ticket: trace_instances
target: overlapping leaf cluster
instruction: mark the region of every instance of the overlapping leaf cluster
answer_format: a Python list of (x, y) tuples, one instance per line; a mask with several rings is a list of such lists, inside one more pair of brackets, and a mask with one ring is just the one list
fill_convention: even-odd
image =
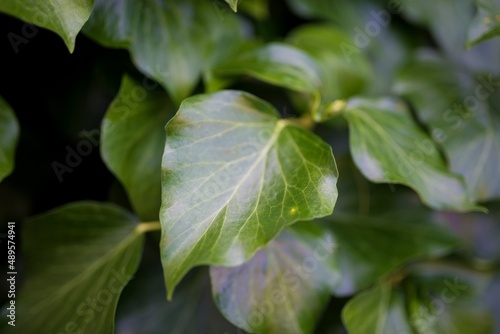
[[(40, 10), (32, 1), (11, 0), (0, 4), (0, 10), (59, 33), (72, 52), (78, 31), (106, 47), (127, 49), (138, 70), (146, 77), (141, 81), (124, 74), (120, 90), (102, 121), (101, 154), (103, 161), (125, 188), (134, 214), (110, 204), (88, 202), (74, 203), (29, 220), (23, 233), (27, 280), (18, 300), (23, 333), (72, 331), (84, 333), (112, 333), (118, 303), (117, 331), (130, 327), (141, 333), (177, 333), (243, 330), (252, 333), (312, 333), (325, 313), (329, 314), (338, 297), (353, 296), (342, 310), (342, 322), (349, 333), (489, 333), (494, 325), (484, 304), (490, 291), (498, 287), (497, 257), (476, 253), (477, 240), (468, 240), (459, 226), (491, 219), (498, 213), (500, 145), (499, 39), (483, 42), (499, 33), (500, 12), (495, 2), (478, 0), (475, 17), (472, 2), (400, 2), (396, 10), (381, 1), (341, 2), (290, 0), (286, 4), (298, 17), (323, 21), (301, 25), (280, 38), (264, 42), (258, 32), (270, 15), (266, 1), (228, 1), (224, 2), (163, 0), (141, 2), (132, 0), (57, 2)], [(13, 170), (13, 158), (19, 129), (10, 107), (0, 98), (0, 180)], [(145, 232), (162, 229), (159, 241), (164, 284), (154, 262), (139, 266)], [(276, 101), (265, 101), (255, 86), (279, 90), (293, 112), (293, 117), (276, 108)], [(410, 23), (424, 27), (437, 45), (413, 39)], [(119, 299), (122, 291), (135, 274), (139, 294)], [(223, 322), (207, 299), (208, 275), (214, 304), (231, 325)], [(491, 265), (484, 272), (474, 271), (477, 257)], [(149, 307), (130, 307), (137, 299)], [(209, 275), (197, 267), (209, 264)], [(369, 24), (378, 26), (378, 33), (369, 30)]]

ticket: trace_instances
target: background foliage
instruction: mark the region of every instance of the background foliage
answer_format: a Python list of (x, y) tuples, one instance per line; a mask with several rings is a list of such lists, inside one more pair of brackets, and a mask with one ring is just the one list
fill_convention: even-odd
[[(17, 263), (16, 328), (9, 325), (4, 306), (0, 326), (7, 333), (201, 333), (500, 333), (500, 226), (500, 109), (500, 8), (495, 0), (459, 1), (361, 0), (356, 2), (309, 0), (266, 1), (258, 0), (58, 1), (40, 4), (33, 1), (10, 0), (0, 3), (1, 55), (0, 74), (0, 222), (16, 221)], [(6, 291), (0, 302), (9, 303)], [(2, 233), (2, 250), (8, 239)]]

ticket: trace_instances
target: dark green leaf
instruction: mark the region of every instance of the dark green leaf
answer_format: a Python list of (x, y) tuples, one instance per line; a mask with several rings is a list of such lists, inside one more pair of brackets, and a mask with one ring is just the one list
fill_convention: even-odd
[(90, 19), (84, 29), (85, 33), (103, 45), (113, 47), (128, 48), (138, 68), (162, 84), (175, 102), (179, 103), (190, 94), (198, 82), (202, 72), (208, 69), (216, 59), (223, 55), (243, 38), (243, 31), (237, 16), (230, 13), (230, 9), (220, 8), (217, 2), (192, 0), (184, 1), (170, 1), (164, 0), (141, 3), (131, 0), (97, 0)]
[(435, 144), (426, 133), (421, 130), (413, 120), (407, 108), (403, 103), (388, 99), (373, 100), (355, 99), (349, 102), (344, 114), (349, 123), (350, 135), (350, 149), (356, 164), (367, 178), (374, 182), (388, 182), (404, 184), (416, 190), (425, 204), (439, 210), (468, 211), (478, 209), (471, 200), (461, 177), (449, 172)]
[(500, 3), (495, 0), (476, 0), (477, 10), (478, 10), (470, 26), (469, 27), (467, 41), (467, 47), (471, 47), (486, 40), (500, 35)]
[(102, 145), (101, 149), (102, 157), (108, 167), (124, 185), (134, 209), (138, 216), (143, 220), (158, 220), (161, 198), (161, 158), (165, 141), (164, 127), (174, 110), (166, 95), (158, 90), (153, 90), (151, 84), (147, 82), (139, 83), (127, 77), (123, 77), (121, 89), (106, 113), (102, 126)]
[(408, 322), (406, 313), (404, 295), (402, 291), (393, 289), (389, 284), (383, 284), (370, 290), (361, 293), (348, 302), (343, 310), (342, 315), (343, 321), (347, 328), (350, 334), (381, 334), (412, 333), (411, 328)]
[(22, 234), (25, 258), (26, 281), (17, 298), (16, 307), (17, 312), (16, 333), (56, 333), (69, 331), (87, 333), (112, 333), (114, 328), (114, 316), (117, 303), (122, 290), (134, 273), (139, 263), (143, 240), (142, 225), (138, 225), (135, 217), (115, 206), (89, 202), (79, 202), (62, 207), (31, 219), (26, 224)]
[(247, 260), (286, 226), (298, 221), (327, 215), (332, 212), (337, 196), (336, 184), (337, 171), (331, 148), (312, 133), (299, 127), (292, 121), (278, 118), (278, 113), (271, 105), (247, 93), (235, 91), (224, 91), (219, 93), (195, 96), (184, 101), (178, 113), (167, 125), (167, 138), (162, 167), (162, 208), (160, 214), (163, 228), (161, 251), (169, 297), (177, 284), (189, 269), (199, 264), (208, 264), (232, 266), (241, 264)]
[(0, 96), (0, 181), (10, 174), (14, 168), (15, 151), (19, 135), (19, 126), (17, 120), (13, 111), (7, 103)]
[(221, 312), (236, 325), (251, 333), (312, 333), (319, 318), (330, 297), (331, 291), (341, 277), (333, 256), (334, 244), (331, 234), (326, 230), (310, 222), (296, 225), (285, 230), (265, 247), (257, 252), (251, 260), (237, 267), (210, 267), (214, 298)]
[(342, 274), (342, 284), (334, 291), (339, 295), (348, 295), (368, 286), (374, 282), (387, 275), (408, 261), (421, 258), (441, 256), (449, 252), (458, 245), (458, 240), (443, 229), (432, 223), (432, 219), (423, 212), (414, 210), (410, 211), (405, 210), (391, 215), (365, 216), (344, 216), (332, 215), (328, 220), (326, 226), (333, 232), (335, 239), (339, 244), (337, 252)]
[(242, 11), (247, 13), (258, 20), (265, 20), (269, 18), (269, 0), (247, 0), (237, 4)]
[(87, 20), (88, 20), (93, 8), (94, 0), (67, 0), (45, 1), (44, 2), (33, 0), (5, 0), (0, 2), (0, 11), (17, 17), (22, 20), (42, 27), (50, 30), (58, 34), (64, 41), (70, 52), (73, 52), (77, 35)]
[(479, 76), (476, 82), (439, 58), (422, 58), (412, 62), (400, 73), (394, 90), (398, 93), (409, 99), (416, 108), (418, 116), (430, 127), (430, 131), (436, 142), (441, 143), (450, 163), (450, 169), (464, 176), (473, 199), (480, 201), (496, 198), (500, 198), (500, 180), (498, 172), (498, 161), (500, 161), (500, 118), (497, 112), (500, 105), (500, 97), (496, 92), (500, 84), (497, 78), (490, 75)]

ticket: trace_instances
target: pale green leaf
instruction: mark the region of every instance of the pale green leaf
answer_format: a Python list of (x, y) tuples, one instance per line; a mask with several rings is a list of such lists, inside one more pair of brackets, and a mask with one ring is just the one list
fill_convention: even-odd
[(122, 290), (134, 273), (138, 265), (142, 251), (143, 235), (135, 217), (116, 206), (91, 202), (79, 202), (62, 207), (33, 218), (26, 222), (22, 235), (22, 241), (25, 264), (26, 281), (16, 297), (16, 320), (15, 333), (56, 333), (79, 330), (83, 333), (113, 333), (115, 309)]
[(350, 101), (344, 112), (349, 124), (350, 148), (354, 161), (363, 174), (370, 180), (374, 182), (385, 182), (398, 183), (409, 186), (415, 190), (425, 204), (435, 209), (457, 211), (463, 212), (478, 209), (471, 200), (464, 183), (461, 177), (449, 171), (436, 146), (429, 136), (417, 126), (405, 104), (390, 99), (368, 100), (358, 98)]
[(133, 59), (139, 69), (159, 82), (166, 88), (174, 102), (178, 104), (191, 93), (196, 86), (202, 73), (214, 63), (215, 59), (222, 57), (231, 49), (233, 44), (241, 42), (243, 38), (243, 30), (237, 16), (232, 14), (229, 8), (221, 8), (216, 1), (173, 1), (167, 0), (140, 2), (129, 0), (97, 0), (89, 21), (84, 28), (84, 32), (93, 39), (106, 46), (129, 49)]
[(89, 18), (93, 8), (94, 0), (60, 0), (46, 1), (24, 0), (2, 0), (0, 3), (0, 11), (14, 16), (22, 20), (50, 30), (58, 34), (64, 41), (70, 52), (73, 52), (77, 35)]
[(124, 77), (119, 92), (108, 109), (102, 124), (102, 141), (101, 152), (103, 160), (109, 168), (123, 184), (127, 192), (134, 210), (143, 221), (158, 220), (161, 198), (161, 158), (165, 141), (164, 127), (168, 120), (174, 113), (171, 103), (163, 92), (154, 89), (150, 82), (137, 82), (128, 77)]
[(424, 123), (429, 126), (431, 134), (436, 142), (440, 143), (449, 161), (450, 169), (464, 176), (473, 199), (480, 201), (496, 198), (500, 198), (500, 180), (498, 172), (498, 161), (500, 161), (500, 118), (497, 111), (500, 105), (500, 99), (496, 92), (500, 84), (499, 80), (491, 75), (481, 75), (477, 77), (477, 82), (440, 58), (423, 57), (413, 61), (399, 74), (394, 90), (410, 100), (415, 107), (417, 114)]
[(495, 0), (476, 0), (477, 12), (468, 30), (467, 43), (467, 47), (471, 47), (484, 41), (497, 36), (500, 35), (500, 3)]
[(333, 215), (326, 220), (325, 226), (330, 229), (339, 245), (336, 254), (339, 259), (340, 267), (343, 274), (341, 284), (335, 289), (335, 293), (342, 296), (355, 293), (389, 274), (409, 261), (417, 259), (438, 257), (446, 254), (458, 246), (458, 239), (432, 222), (432, 219), (421, 210), (405, 210), (396, 212), (390, 215), (373, 215), (369, 216), (355, 215)]
[(402, 291), (393, 289), (389, 284), (383, 284), (374, 288), (356, 295), (345, 307), (342, 312), (343, 321), (347, 328), (349, 334), (382, 334), (411, 333), (412, 331), (407, 319), (404, 296)]
[(251, 260), (237, 267), (210, 267), (214, 298), (221, 312), (236, 325), (252, 333), (312, 333), (319, 318), (330, 297), (331, 291), (341, 277), (333, 255), (335, 246), (331, 233), (308, 221), (286, 229), (265, 247), (257, 252)]
[(289, 120), (279, 119), (277, 111), (269, 104), (248, 93), (233, 91), (224, 91), (219, 93), (200, 95), (185, 100), (177, 114), (167, 125), (167, 138), (162, 167), (162, 206), (160, 214), (162, 225), (161, 251), (168, 293), (171, 297), (173, 289), (189, 269), (197, 265), (206, 264), (231, 266), (242, 264), (274, 237), (286, 226), (299, 221), (327, 215), (332, 212), (337, 196), (336, 184), (337, 171), (331, 148), (316, 136)]
[(1, 96), (0, 99), (0, 181), (10, 174), (14, 168), (15, 149), (17, 145), (19, 134), (19, 125), (14, 113), (11, 108)]

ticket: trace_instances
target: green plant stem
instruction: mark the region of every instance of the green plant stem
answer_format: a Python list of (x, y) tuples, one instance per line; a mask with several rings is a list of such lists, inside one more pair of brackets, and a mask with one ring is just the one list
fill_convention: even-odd
[(143, 222), (139, 224), (136, 228), (136, 231), (140, 233), (145, 233), (153, 231), (161, 230), (161, 225), (159, 221), (153, 221), (151, 222)]

